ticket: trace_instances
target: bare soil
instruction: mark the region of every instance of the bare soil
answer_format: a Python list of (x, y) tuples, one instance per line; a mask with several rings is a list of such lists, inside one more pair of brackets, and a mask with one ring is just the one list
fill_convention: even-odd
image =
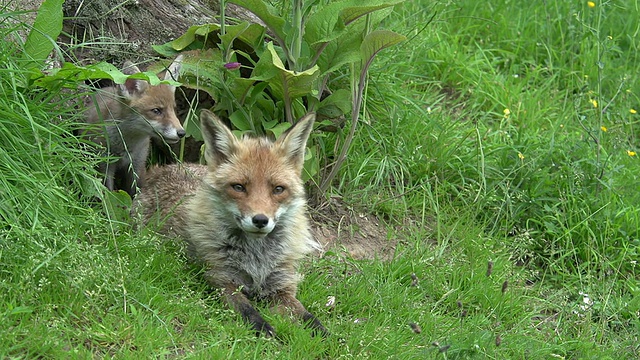
[(396, 251), (397, 240), (389, 237), (389, 226), (374, 215), (363, 213), (350, 208), (337, 199), (332, 199), (330, 203), (315, 207), (310, 210), (310, 216), (312, 220), (312, 231), (316, 240), (321, 243), (325, 251), (332, 251), (343, 254), (355, 259), (366, 259), (371, 260), (376, 259), (386, 261), (392, 260)]

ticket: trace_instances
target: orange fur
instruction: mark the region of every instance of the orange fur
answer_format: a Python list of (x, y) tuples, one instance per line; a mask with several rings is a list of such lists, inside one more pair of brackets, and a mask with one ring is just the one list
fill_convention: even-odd
[(226, 126), (209, 111), (203, 110), (201, 116), (202, 128), (206, 146), (205, 155), (208, 165), (173, 165), (150, 169), (149, 183), (138, 199), (137, 210), (142, 213), (145, 222), (157, 224), (164, 234), (181, 236), (187, 242), (189, 255), (207, 266), (206, 278), (211, 285), (222, 290), (226, 301), (256, 330), (269, 336), (274, 335), (274, 329), (264, 320), (251, 303), (251, 299), (262, 299), (274, 302), (280, 311), (293, 313), (317, 332), (328, 334), (323, 326), (296, 298), (297, 285), (301, 277), (297, 270), (298, 263), (307, 254), (321, 247), (311, 236), (306, 210), (306, 197), (301, 176), (306, 142), (313, 126), (314, 115), (307, 115), (274, 143), (262, 137), (237, 139)]
[[(85, 115), (87, 124), (103, 124), (102, 132), (89, 128), (86, 133), (93, 141), (106, 148), (106, 154), (115, 158), (115, 162), (100, 164), (100, 171), (105, 174), (105, 186), (110, 190), (123, 189), (133, 197), (137, 188), (143, 187), (146, 163), (149, 151), (149, 143), (152, 136), (169, 143), (177, 143), (186, 133), (176, 115), (175, 87), (167, 84), (152, 86), (143, 80), (128, 79), (124, 84), (103, 88), (93, 96), (87, 104)], [(164, 79), (171, 79), (178, 76), (180, 57), (164, 73)], [(141, 71), (131, 63), (126, 63), (124, 72), (130, 75)]]

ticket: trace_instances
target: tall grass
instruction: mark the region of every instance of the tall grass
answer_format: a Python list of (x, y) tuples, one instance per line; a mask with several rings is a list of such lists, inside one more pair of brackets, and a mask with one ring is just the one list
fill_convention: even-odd
[[(67, 357), (58, 351), (76, 340), (75, 331), (86, 330), (89, 323), (99, 325), (110, 307), (126, 301), (127, 262), (133, 251), (124, 256), (122, 250), (134, 245), (119, 243), (115, 240), (129, 225), (110, 221), (102, 206), (94, 204), (95, 197), (101, 194), (103, 187), (94, 170), (98, 159), (85, 149), (73, 134), (79, 123), (78, 94), (61, 90), (44, 91), (29, 85), (31, 73), (21, 59), (22, 50), (17, 32), (24, 29), (21, 23), (8, 28), (8, 22), (2, 22), (0, 37), (7, 40), (0, 43), (0, 290), (1, 341), (0, 357), (37, 357), (47, 354), (56, 357)], [(152, 243), (141, 241), (135, 246), (151, 248)], [(83, 314), (100, 314), (98, 318), (87, 319)], [(137, 264), (145, 264), (143, 258)]]
[[(355, 184), (390, 185), (385, 188), (400, 193), (408, 188), (420, 189), (420, 184), (438, 181), (448, 187), (442, 196), (461, 206), (474, 209), (477, 219), (488, 226), (489, 233), (499, 236), (527, 233), (534, 237), (529, 260), (557, 272), (579, 273), (578, 263), (595, 264), (605, 258), (610, 259), (601, 271), (610, 266), (633, 270), (628, 257), (628, 245), (637, 235), (637, 208), (639, 197), (632, 184), (636, 176), (638, 134), (635, 130), (638, 84), (633, 75), (638, 73), (640, 63), (632, 50), (638, 45), (632, 36), (639, 28), (623, 16), (637, 11), (632, 2), (621, 4), (603, 3), (591, 8), (585, 3), (524, 4), (517, 2), (495, 6), (463, 2), (441, 6), (439, 20), (411, 40), (413, 44), (400, 49), (380, 67), (386, 69), (373, 77), (381, 91), (369, 91), (376, 124), (360, 138), (360, 147), (368, 156), (353, 158), (350, 178), (356, 180)], [(430, 15), (424, 3), (413, 3), (404, 5), (400, 18)], [(417, 29), (411, 27), (405, 30), (409, 36)]]
[[(429, 206), (437, 212), (452, 206), (461, 218), (470, 216), (485, 226), (486, 234), (509, 249), (511, 261), (532, 271), (531, 281), (567, 291), (574, 299), (588, 293), (592, 319), (584, 323), (599, 341), (606, 341), (614, 323), (632, 328), (638, 324), (634, 316), (640, 309), (634, 298), (638, 295), (639, 195), (637, 191), (639, 134), (637, 130), (640, 62), (636, 53), (639, 11), (635, 2), (596, 2), (593, 8), (586, 2), (501, 2), (497, 4), (466, 2), (448, 3), (411, 2), (399, 9), (398, 21), (388, 25), (396, 28), (411, 24), (405, 31), (411, 42), (386, 59), (372, 78), (375, 88), (369, 90), (372, 125), (355, 146), (365, 156), (352, 156), (345, 177), (353, 187), (346, 190), (367, 193), (365, 205), (380, 195), (376, 210), (393, 218), (422, 215)], [(439, 13), (434, 23), (421, 31), (407, 18), (428, 18), (435, 12)]]

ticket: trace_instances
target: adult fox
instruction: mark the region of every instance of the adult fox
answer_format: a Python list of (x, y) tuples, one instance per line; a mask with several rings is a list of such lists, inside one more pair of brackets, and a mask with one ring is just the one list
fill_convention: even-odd
[[(145, 80), (127, 79), (126, 83), (101, 89), (86, 104), (85, 120), (89, 124), (100, 124), (104, 126), (100, 132), (96, 126), (86, 131), (87, 135), (95, 142), (106, 148), (106, 154), (117, 159), (112, 162), (105, 162), (99, 165), (99, 169), (105, 176), (104, 184), (110, 190), (125, 190), (132, 198), (144, 184), (146, 164), (151, 137), (156, 137), (167, 143), (177, 143), (186, 133), (176, 115), (175, 87), (167, 84), (152, 86)], [(166, 80), (177, 79), (182, 56), (179, 56), (160, 77)], [(125, 62), (123, 73), (131, 75), (141, 71), (130, 62)]]
[(252, 305), (251, 300), (267, 300), (276, 305), (279, 311), (294, 314), (317, 333), (326, 335), (327, 331), (318, 319), (307, 310), (296, 297), (297, 286), (301, 278), (296, 269), (299, 262), (306, 254), (321, 247), (311, 236), (306, 210), (306, 198), (301, 178), (306, 142), (313, 127), (315, 115), (308, 114), (274, 142), (264, 138), (238, 138), (209, 110), (201, 110), (201, 126), (205, 143), (205, 157), (208, 165), (172, 165), (150, 169), (147, 184), (136, 201), (146, 223), (156, 222), (164, 234), (178, 236), (186, 240), (189, 257), (204, 263), (208, 269), (204, 275), (211, 285), (222, 290), (223, 298), (257, 331), (273, 337), (275, 332)]

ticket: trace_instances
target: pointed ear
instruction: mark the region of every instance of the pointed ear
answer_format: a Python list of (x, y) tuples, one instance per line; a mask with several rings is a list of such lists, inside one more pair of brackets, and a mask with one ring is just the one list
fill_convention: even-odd
[(290, 163), (294, 165), (298, 171), (302, 171), (307, 140), (312, 130), (315, 119), (315, 113), (309, 113), (302, 118), (279, 139), (277, 140), (276, 145), (283, 149)]
[(235, 151), (238, 141), (231, 131), (215, 114), (208, 110), (204, 109), (200, 113), (201, 127), (205, 145), (205, 158), (209, 166), (217, 167), (221, 164), (229, 160)]
[[(122, 96), (127, 98), (131, 98), (144, 92), (147, 88), (149, 84), (143, 80), (131, 79), (127, 79), (124, 84), (119, 84), (118, 87), (119, 91)], [(140, 72), (139, 68), (129, 61), (125, 61), (122, 72), (127, 75), (132, 75)]]
[(127, 60), (123, 65), (123, 69), (122, 72), (127, 75), (132, 75), (141, 72), (139, 68), (134, 64), (130, 61)]
[(167, 69), (164, 74), (164, 80), (173, 80), (178, 81), (180, 75), (180, 71), (182, 63), (183, 57), (185, 57), (181, 54), (180, 54)]

